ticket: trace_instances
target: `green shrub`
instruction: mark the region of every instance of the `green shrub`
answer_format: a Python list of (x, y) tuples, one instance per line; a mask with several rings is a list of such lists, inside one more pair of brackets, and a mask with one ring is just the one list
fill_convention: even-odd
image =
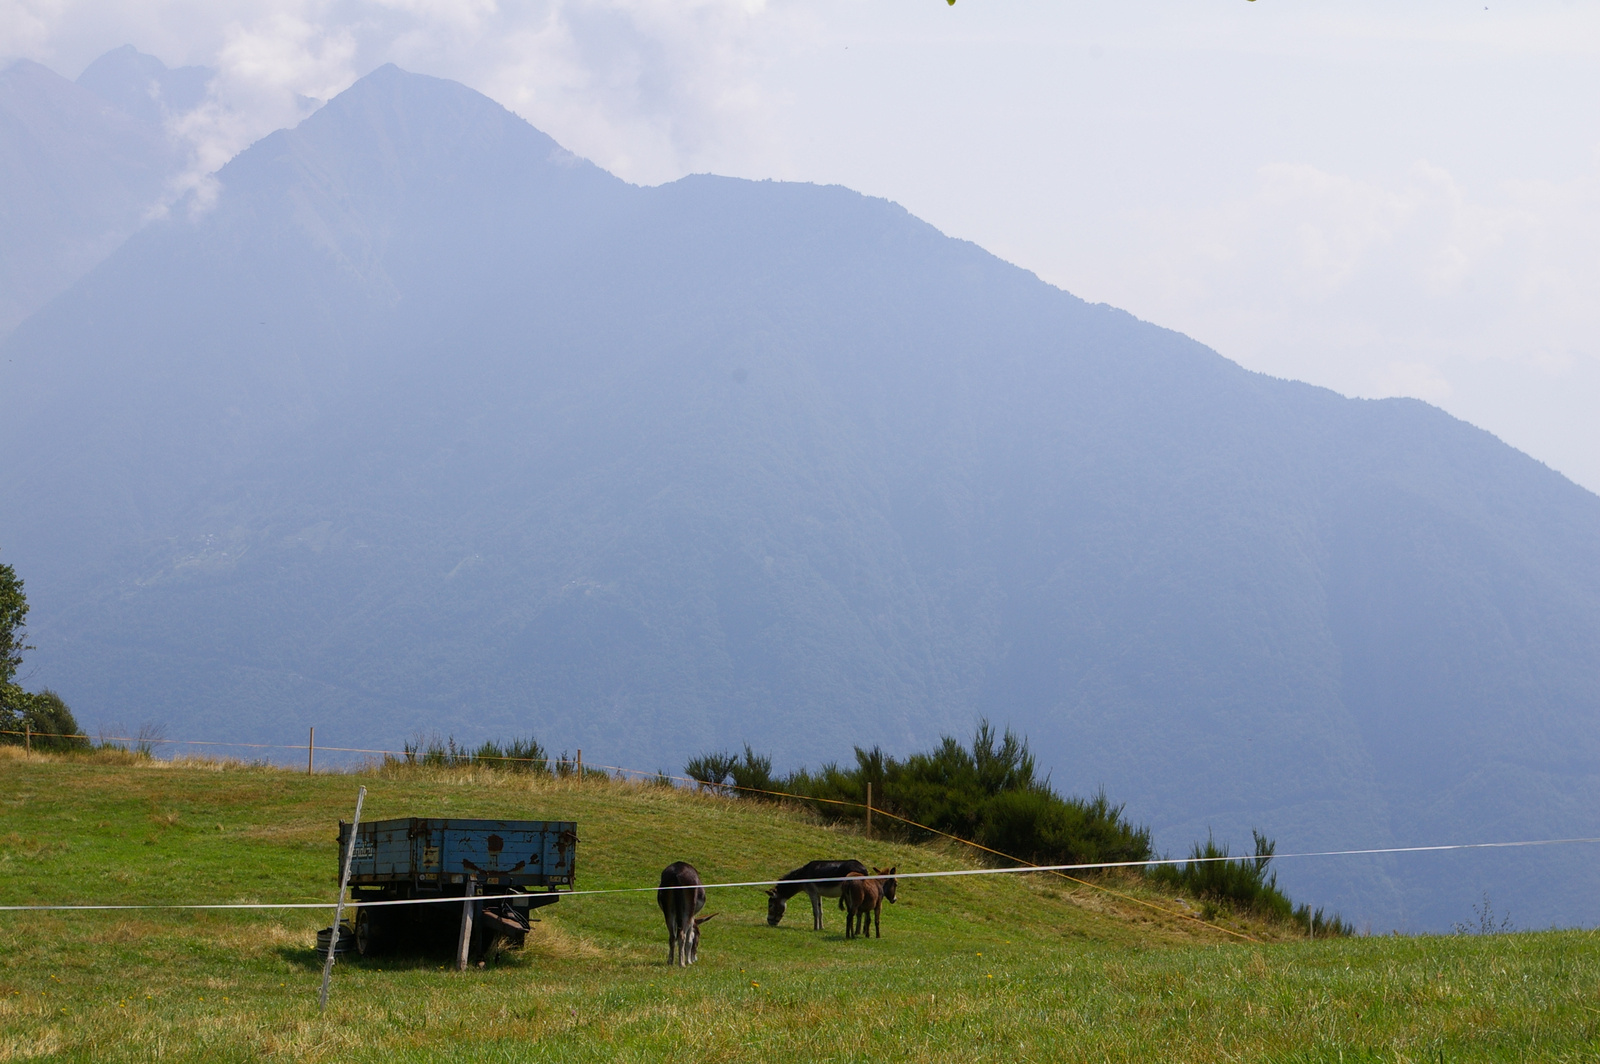
[(1255, 831), (1255, 857), (1232, 859), (1227, 844), (1219, 845), (1210, 834), (1204, 843), (1193, 843), (1188, 861), (1181, 865), (1168, 864), (1153, 867), (1149, 873), (1152, 880), (1169, 885), (1197, 898), (1286, 919), (1293, 914), (1287, 898), (1277, 889), (1275, 872), (1268, 872), (1276, 843)]
[(772, 775), (772, 761), (770, 757), (755, 754), (752, 748), (747, 744), (745, 748), (743, 758), (730, 768), (733, 785), (742, 789), (744, 796), (759, 799), (768, 797), (755, 792), (782, 790), (781, 782)]
[(1277, 885), (1276, 873), (1268, 870), (1275, 851), (1275, 841), (1254, 830), (1255, 856), (1232, 859), (1227, 844), (1218, 845), (1210, 833), (1204, 844), (1197, 842), (1192, 846), (1188, 861), (1181, 865), (1158, 865), (1149, 869), (1148, 876), (1153, 881), (1184, 892), (1201, 900), (1214, 911), (1224, 908), (1251, 912), (1259, 916), (1309, 927), (1310, 933), (1320, 936), (1349, 935), (1353, 930), (1336, 914), (1330, 917), (1320, 908), (1313, 912), (1307, 904), (1296, 908)]
[(685, 774), (703, 785), (720, 789), (732, 779), (733, 771), (738, 762), (736, 755), (724, 752), (703, 754), (687, 762), (685, 766)]
[(83, 750), (90, 748), (91, 743), (81, 732), (79, 725), (71, 711), (59, 694), (47, 688), (37, 693), (28, 693), (12, 683), (0, 688), (0, 733), (0, 740), (13, 745), (21, 745), (30, 741), (27, 733), (32, 731), (31, 744), (34, 749), (53, 751)]
[(493, 741), (484, 742), (472, 755), (472, 760), (485, 767), (500, 769), (507, 771), (543, 775), (551, 775), (548, 752), (531, 736), (527, 740), (518, 739), (510, 741), (503, 746)]
[(1299, 926), (1308, 927), (1308, 933), (1313, 937), (1347, 937), (1356, 934), (1353, 926), (1344, 922), (1337, 913), (1330, 916), (1325, 915), (1324, 909), (1320, 907), (1313, 911), (1309, 905), (1303, 904), (1294, 911), (1293, 922)]
[[(14, 681), (25, 651), (34, 649), (25, 642), (26, 620), (29, 609), (22, 583), (11, 566), (0, 562), (0, 742), (17, 745), (31, 744), (37, 748), (49, 750), (87, 749), (90, 744), (81, 736), (78, 724), (66, 703), (52, 689), (30, 694)], [(40, 736), (30, 740), (29, 732)]]
[(771, 757), (757, 754), (747, 743), (742, 757), (730, 752), (709, 752), (689, 760), (685, 766), (685, 774), (705, 786), (724, 791), (732, 796), (764, 801), (770, 797), (758, 792), (783, 790), (783, 781), (773, 775)]
[(802, 769), (781, 781), (777, 789), (816, 799), (817, 813), (832, 820), (863, 817), (867, 783), (872, 785), (874, 807), (914, 823), (898, 825), (890, 829), (909, 838), (926, 837), (931, 829), (968, 839), (1026, 864), (1056, 864), (1147, 860), (1151, 854), (1149, 830), (1129, 823), (1103, 793), (1090, 800), (1062, 797), (1038, 773), (1026, 740), (1008, 729), (1001, 735), (985, 720), (976, 730), (970, 749), (948, 735), (933, 750), (899, 761), (877, 749), (855, 749), (856, 766), (847, 769), (830, 762), (815, 773)]
[[(403, 743), (403, 753), (401, 761), (387, 756), (384, 762), (392, 764), (417, 764), (433, 767), (455, 767), (476, 766), (510, 771), (549, 775), (553, 769), (547, 750), (533, 738), (513, 740), (503, 745), (494, 741), (486, 741), (474, 750), (458, 744), (452, 736), (442, 740), (437, 735)], [(570, 765), (565, 772), (559, 764), (555, 767), (556, 774), (566, 775), (571, 773)]]
[(1123, 816), (1123, 805), (1113, 805), (1102, 790), (1090, 799), (1062, 799), (1045, 790), (1011, 791), (996, 796), (987, 806), (979, 833), (986, 845), (1036, 864), (1142, 861), (1151, 854), (1148, 829), (1130, 827)]

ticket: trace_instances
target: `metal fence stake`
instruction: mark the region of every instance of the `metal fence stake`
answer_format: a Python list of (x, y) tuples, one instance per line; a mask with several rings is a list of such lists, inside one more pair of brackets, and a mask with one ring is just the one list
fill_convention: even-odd
[(476, 882), (474, 876), (468, 875), (465, 880), (464, 893), (458, 948), (457, 965), (458, 971), (465, 971), (468, 965), (473, 923), (474, 898), (476, 891)]
[(329, 991), (329, 987), (342, 918), (345, 897), (366, 788), (362, 786), (358, 790), (356, 808), (344, 857), (335, 912), (322, 978), (319, 1002), (319, 1012), (325, 1011)]

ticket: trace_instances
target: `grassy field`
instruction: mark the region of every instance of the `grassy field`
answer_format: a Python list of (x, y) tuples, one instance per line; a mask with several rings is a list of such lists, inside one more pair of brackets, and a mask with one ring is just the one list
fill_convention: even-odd
[[(327, 1014), (316, 1013), (320, 960), (311, 947), (326, 912), (0, 914), (0, 1060), (318, 1060), (1047, 1061), (1589, 1061), (1600, 1059), (1600, 938), (1589, 932), (1303, 941), (1288, 929), (1233, 922), (1234, 937), (1180, 915), (1182, 904), (1132, 883), (1109, 883), (1126, 896), (1031, 875), (906, 881), (879, 940), (844, 941), (842, 915), (829, 907), (825, 933), (811, 932), (804, 900), (776, 930), (765, 925), (764, 897), (754, 888), (712, 891), (700, 965), (684, 972), (665, 967), (664, 929), (650, 893), (569, 899), (544, 910), (526, 949), (485, 970), (445, 971), (443, 957), (340, 962)], [(369, 787), (365, 818), (428, 815), (577, 819), (581, 888), (647, 885), (671, 859), (693, 861), (707, 881), (770, 877), (815, 856), (845, 856), (922, 871), (971, 864), (958, 852), (873, 842), (781, 809), (608, 780), (548, 781), (466, 769), (315, 775), (233, 765), (144, 762), (127, 756), (28, 760), (0, 747), (0, 903), (327, 900), (334, 890), (334, 822), (349, 815), (358, 783)]]

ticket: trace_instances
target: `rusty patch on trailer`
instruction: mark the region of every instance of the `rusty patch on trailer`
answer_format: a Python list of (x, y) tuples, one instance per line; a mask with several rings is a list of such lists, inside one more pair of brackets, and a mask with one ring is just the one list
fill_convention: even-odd
[(556, 844), (557, 854), (557, 867), (562, 867), (568, 865), (567, 852), (568, 848), (579, 841), (576, 833), (570, 830), (563, 830), (558, 835)]
[(504, 840), (499, 836), (495, 834), (490, 834), (486, 840), (486, 848), (491, 853), (498, 853), (502, 851), (504, 847)]

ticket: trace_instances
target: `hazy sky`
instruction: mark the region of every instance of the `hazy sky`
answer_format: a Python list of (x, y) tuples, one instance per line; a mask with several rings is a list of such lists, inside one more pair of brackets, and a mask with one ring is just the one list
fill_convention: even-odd
[(0, 57), (28, 56), (72, 76), (103, 50), (128, 42), (169, 62), (219, 66), (215, 100), (185, 126), (211, 167), (254, 138), (303, 114), (303, 97), (325, 98), (383, 61), (460, 80), (488, 93), (570, 147), (631, 180), (650, 184), (698, 171), (840, 183), (897, 201), (950, 234), (970, 239), (1070, 290), (1190, 334), (1249, 367), (1363, 396), (1417, 395), (1481, 426), (1600, 492), (1600, 3), (1428, 0), (1039, 0), (661, 0), (0, 0)]

